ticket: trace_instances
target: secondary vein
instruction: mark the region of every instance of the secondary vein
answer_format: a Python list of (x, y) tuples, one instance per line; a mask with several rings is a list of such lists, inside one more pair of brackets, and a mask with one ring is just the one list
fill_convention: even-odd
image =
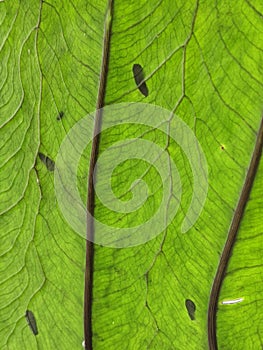
[(211, 291), (208, 312), (208, 342), (210, 350), (217, 350), (216, 325), (216, 314), (219, 295), (226, 270), (236, 238), (239, 227), (244, 214), (245, 209), (254, 181), (256, 175), (262, 152), (263, 142), (263, 117), (262, 117), (254, 149), (249, 167), (242, 190), (231, 224), (228, 235), (213, 283)]
[(98, 155), (100, 136), (102, 117), (103, 111), (101, 110), (104, 105), (105, 94), (109, 61), (110, 41), (112, 24), (114, 0), (109, 0), (105, 18), (104, 32), (103, 51), (102, 62), (101, 66), (99, 87), (96, 108), (96, 112), (94, 126), (93, 140), (89, 168), (88, 187), (87, 210), (90, 215), (87, 216), (86, 256), (85, 278), (84, 299), (84, 332), (85, 350), (92, 350), (92, 297), (93, 277), (94, 255), (94, 222), (93, 218), (94, 214), (94, 203), (95, 199), (94, 182), (94, 170)]

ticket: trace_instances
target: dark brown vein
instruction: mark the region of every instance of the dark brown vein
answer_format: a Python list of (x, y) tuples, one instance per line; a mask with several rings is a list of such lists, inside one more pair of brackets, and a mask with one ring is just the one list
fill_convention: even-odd
[(105, 18), (103, 52), (102, 62), (100, 76), (100, 80), (97, 100), (96, 111), (94, 126), (94, 134), (90, 162), (88, 182), (88, 190), (87, 209), (90, 214), (87, 218), (86, 256), (85, 280), (84, 299), (84, 332), (85, 350), (92, 350), (92, 298), (94, 254), (94, 247), (93, 243), (94, 239), (94, 223), (93, 219), (94, 213), (94, 202), (95, 198), (94, 183), (94, 170), (98, 154), (100, 135), (102, 116), (102, 112), (101, 108), (104, 106), (104, 102), (107, 78), (109, 59), (109, 54), (111, 33), (113, 13), (113, 8), (114, 0), (109, 0)]
[(210, 350), (217, 350), (216, 325), (216, 314), (219, 295), (221, 287), (225, 274), (227, 266), (237, 234), (245, 209), (253, 184), (256, 174), (262, 152), (263, 142), (263, 116), (262, 118), (257, 137), (255, 146), (245, 181), (232, 221), (229, 231), (227, 239), (219, 264), (211, 291), (209, 304), (208, 311), (208, 342)]

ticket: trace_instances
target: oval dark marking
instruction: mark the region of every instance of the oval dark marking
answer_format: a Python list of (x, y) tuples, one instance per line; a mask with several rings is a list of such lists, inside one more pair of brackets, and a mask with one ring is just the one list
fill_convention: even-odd
[(140, 64), (134, 64), (133, 67), (133, 73), (136, 84), (138, 88), (143, 95), (147, 97), (149, 93), (148, 90), (146, 83), (144, 80), (143, 68), (142, 67)]
[(54, 171), (55, 167), (55, 162), (47, 156), (43, 155), (45, 154), (39, 153), (39, 157), (41, 160), (46, 166), (49, 171)]
[(185, 305), (188, 312), (188, 314), (191, 320), (195, 320), (195, 313), (196, 307), (193, 301), (189, 299), (186, 299), (185, 301)]
[(64, 112), (62, 111), (60, 111), (57, 117), (57, 120), (61, 120), (63, 118), (64, 114)]
[(38, 330), (35, 317), (32, 311), (28, 310), (26, 310), (26, 312), (25, 316), (28, 324), (30, 328), (34, 335), (37, 335), (38, 334)]

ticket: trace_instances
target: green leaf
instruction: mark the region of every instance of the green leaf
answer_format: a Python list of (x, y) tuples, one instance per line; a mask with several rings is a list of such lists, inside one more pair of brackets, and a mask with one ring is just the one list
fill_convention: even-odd
[[(30, 0), (22, 1), (0, 1), (0, 164), (1, 168), (0, 193), (0, 349), (81, 349), (83, 340), (83, 312), (86, 239), (74, 229), (61, 210), (53, 178), (60, 174), (59, 151), (63, 141), (86, 115), (90, 115), (79, 138), (74, 139), (69, 153), (63, 154), (69, 165), (74, 164), (73, 151), (94, 132), (95, 109), (105, 106), (118, 109), (118, 103), (142, 103), (174, 112), (169, 124), (171, 132), (175, 129), (186, 145), (190, 139), (184, 138), (184, 127), (178, 128), (178, 120), (183, 121), (195, 135), (204, 153), (208, 168), (208, 190), (203, 209), (189, 230), (182, 232), (182, 226), (191, 205), (197, 180), (188, 154), (193, 154), (197, 160), (196, 144), (185, 151), (178, 140), (168, 136), (165, 130), (137, 123), (143, 114), (136, 115), (137, 124), (125, 123), (125, 112), (120, 123), (102, 132), (98, 150), (99, 157), (117, 142), (132, 139), (157, 145), (165, 151), (164, 173), (171, 159), (176, 164), (181, 184), (181, 198), (175, 197), (178, 210), (171, 223), (154, 238), (141, 245), (117, 248), (94, 244), (94, 269), (90, 266), (93, 272), (92, 309), (91, 321), (93, 349), (209, 349), (207, 317), (210, 302), (215, 297), (210, 295), (232, 221), (243, 191), (256, 142), (260, 137), (260, 123), (262, 111), (262, 20), (263, 10), (261, 1), (214, 2), (158, 0), (137, 2), (121, 1), (35, 2)], [(263, 344), (261, 335), (262, 293), (262, 160), (257, 171), (254, 166), (255, 177), (251, 193), (245, 201), (246, 205), (216, 305), (216, 336), (219, 349), (260, 349)], [(161, 174), (153, 161), (129, 157), (114, 169), (111, 179), (112, 193), (120, 200), (119, 212), (112, 211), (96, 196), (94, 204), (96, 220), (117, 229), (135, 227), (149, 220), (161, 205), (164, 187), (171, 181), (176, 191), (179, 185), (175, 170), (167, 171), (167, 177)], [(77, 185), (85, 207), (87, 195), (87, 180), (92, 145), (87, 143), (76, 173)], [(146, 201), (129, 213), (123, 211), (134, 200), (149, 194)], [(38, 335), (33, 334), (25, 316), (28, 309), (34, 314)], [(105, 111), (101, 127), (118, 121)], [(69, 212), (78, 213), (76, 197), (68, 205)], [(98, 167), (97, 182), (103, 185), (103, 171)], [(101, 166), (111, 166), (111, 158), (102, 157)], [(115, 146), (114, 160), (122, 159), (123, 154)], [(133, 66), (141, 67), (139, 79), (135, 78)], [(140, 146), (146, 157), (154, 151)], [(141, 236), (151, 238), (151, 232), (141, 230)], [(237, 304), (221, 303), (241, 298)], [(66, 187), (62, 195), (71, 194), (71, 188)], [(203, 181), (199, 183), (200, 193), (204, 193)]]

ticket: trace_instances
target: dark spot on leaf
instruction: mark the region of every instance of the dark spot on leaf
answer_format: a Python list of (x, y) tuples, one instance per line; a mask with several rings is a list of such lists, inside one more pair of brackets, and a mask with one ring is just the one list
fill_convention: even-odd
[(193, 301), (189, 299), (186, 299), (185, 301), (185, 305), (188, 312), (188, 314), (191, 320), (195, 320), (195, 313), (196, 307)]
[(222, 144), (221, 146), (221, 150), (225, 150), (225, 148)]
[(133, 72), (135, 81), (138, 88), (143, 95), (147, 97), (148, 95), (148, 89), (145, 81), (144, 80), (143, 68), (142, 67), (140, 64), (134, 64), (133, 67)]
[(57, 120), (61, 120), (63, 118), (64, 114), (64, 112), (62, 111), (60, 111), (57, 117)]
[(28, 310), (27, 309), (25, 316), (28, 324), (30, 328), (34, 335), (37, 335), (38, 333), (38, 331), (35, 317), (32, 311)]
[(45, 154), (39, 153), (39, 157), (41, 160), (46, 166), (49, 171), (54, 171), (55, 167), (55, 162), (47, 156), (43, 155)]

